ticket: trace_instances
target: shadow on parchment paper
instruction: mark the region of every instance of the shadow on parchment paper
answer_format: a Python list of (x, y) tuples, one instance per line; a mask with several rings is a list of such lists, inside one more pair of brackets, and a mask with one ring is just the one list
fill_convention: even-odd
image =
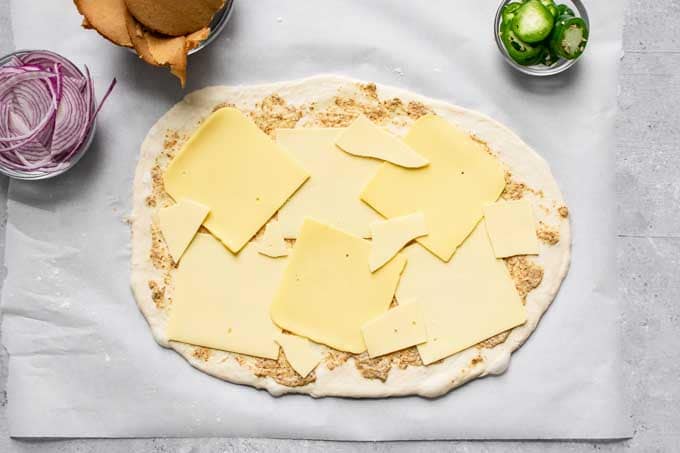
[(558, 90), (564, 89), (577, 83), (582, 76), (581, 72), (582, 61), (576, 64), (564, 72), (551, 76), (540, 77), (524, 74), (510, 66), (501, 58), (497, 58), (497, 67), (506, 74), (511, 83), (525, 91), (536, 93), (542, 95), (548, 95)]
[(131, 93), (141, 98), (160, 99), (180, 99), (183, 95), (178, 79), (170, 73), (168, 68), (152, 66), (146, 63), (134, 53), (122, 48), (116, 54), (116, 67), (120, 75), (118, 78), (120, 82), (131, 86)]
[(207, 46), (196, 53), (188, 57), (188, 61), (187, 82), (185, 90), (185, 94), (200, 88), (210, 85), (219, 85), (230, 79), (229, 74), (231, 67), (224, 62), (229, 59), (225, 57), (236, 44), (237, 40), (232, 39), (239, 35), (240, 17), (238, 5), (235, 5), (231, 14), (229, 21), (225, 26), (221, 33)]
[(98, 156), (102, 151), (102, 145), (105, 141), (102, 131), (98, 128), (88, 149), (81, 159), (67, 172), (49, 179), (30, 181), (24, 181), (16, 180), (12, 181), (9, 197), (15, 201), (50, 212), (55, 212), (55, 207), (66, 201), (82, 198), (82, 193), (94, 184), (101, 166), (106, 162)]

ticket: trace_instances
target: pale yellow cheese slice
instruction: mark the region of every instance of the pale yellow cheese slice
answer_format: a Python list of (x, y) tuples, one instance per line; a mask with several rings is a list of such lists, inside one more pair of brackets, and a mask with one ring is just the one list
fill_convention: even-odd
[(429, 364), (452, 355), (492, 336), (524, 323), (526, 319), (525, 310), (504, 262), (496, 259), (488, 239), (483, 221), (460, 247), (450, 262), (444, 264), (417, 244), (412, 245), (405, 250), (408, 260), (408, 266), (401, 279), (397, 293), (397, 301), (415, 298), (422, 304), (429, 341), (417, 347), (424, 364)]
[(234, 108), (222, 108), (208, 117), (169, 165), (164, 178), (166, 190), (175, 200), (186, 197), (210, 207), (211, 212), (203, 225), (227, 246), (234, 254), (240, 250), (308, 178), (308, 174), (248, 118)]
[(306, 128), (302, 129), (280, 129), (276, 131), (276, 141), (311, 173), (311, 178), (300, 189), (291, 200), (283, 206), (278, 215), (285, 238), (297, 238), (304, 219), (308, 216), (343, 230), (362, 237), (370, 237), (368, 225), (371, 221), (380, 219), (379, 215), (359, 199), (362, 189), (373, 176), (379, 167), (379, 162), (349, 155), (341, 151), (334, 143), (338, 135), (344, 129), (330, 128)]
[(256, 246), (259, 253), (274, 258), (286, 256), (289, 254), (289, 248), (284, 239), (282, 234), (280, 225), (277, 220), (271, 220), (265, 227), (262, 237), (257, 241)]
[(188, 248), (174, 276), (174, 289), (166, 333), (169, 339), (186, 343), (265, 358), (276, 359), (278, 355), (278, 345), (275, 341), (280, 331), (272, 322), (269, 313), (270, 305), (286, 264), (286, 260), (273, 260), (258, 253), (254, 246), (249, 246), (235, 256), (210, 234), (198, 233)]
[(407, 243), (416, 238), (426, 235), (428, 231), (424, 214), (422, 213), (414, 213), (409, 215), (398, 217), (383, 221), (378, 221), (371, 223), (370, 227), (372, 239), (371, 246), (371, 251), (369, 261), (369, 267), (372, 273), (380, 268), (399, 252)]
[(519, 255), (539, 254), (539, 245), (536, 233), (536, 226), (531, 204), (525, 200), (514, 201), (500, 202), (487, 205), (483, 208), (487, 229), (496, 257), (501, 258)]
[(482, 217), (482, 207), (485, 203), (496, 202), (505, 185), (503, 168), (497, 160), (487, 152), (486, 147), (475, 141), (466, 133), (439, 117), (432, 115), (426, 115), (415, 122), (404, 141), (430, 160), (430, 166), (418, 169), (406, 169), (385, 163), (363, 191), (361, 198), (385, 217), (390, 218), (416, 212), (424, 212), (429, 231), (427, 236), (419, 238), (419, 242), (444, 261), (448, 261), (456, 250)]
[(399, 138), (391, 134), (363, 115), (359, 115), (347, 129), (339, 135), (335, 143), (344, 151), (355, 156), (376, 158), (405, 168), (418, 168), (428, 165), (429, 161)]
[(181, 199), (174, 205), (160, 209), (158, 213), (159, 225), (164, 239), (170, 253), (175, 263), (179, 262), (181, 257), (208, 214), (210, 210), (209, 208), (193, 201), (186, 199)]
[(290, 365), (302, 378), (306, 377), (319, 364), (323, 357), (324, 353), (320, 346), (314, 344), (307, 339), (302, 337), (281, 333), (276, 340), (281, 347)]
[(401, 303), (396, 307), (366, 323), (362, 328), (363, 337), (367, 346), (368, 353), (371, 358), (380, 356), (426, 342), (427, 334), (422, 307), (417, 301), (409, 303)]
[(294, 246), (280, 286), (271, 307), (271, 317), (279, 327), (291, 332), (342, 351), (361, 353), (367, 349), (360, 329), (366, 322), (387, 311), (406, 261), (401, 254), (374, 274), (367, 267), (371, 244), (367, 241), (308, 218), (303, 224), (300, 235)]

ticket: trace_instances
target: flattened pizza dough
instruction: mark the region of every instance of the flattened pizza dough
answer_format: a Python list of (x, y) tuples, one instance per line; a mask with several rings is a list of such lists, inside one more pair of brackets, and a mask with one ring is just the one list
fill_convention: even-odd
[[(475, 378), (504, 373), (509, 363), (511, 354), (527, 340), (555, 296), (568, 269), (570, 260), (570, 228), (567, 209), (557, 184), (547, 163), (512, 131), (482, 114), (395, 88), (334, 76), (318, 76), (313, 78), (266, 85), (232, 87), (222, 86), (206, 88), (192, 93), (166, 113), (151, 129), (142, 145), (134, 182), (133, 209), (131, 218), (132, 244), (131, 283), (136, 300), (159, 344), (177, 351), (198, 369), (226, 381), (265, 389), (272, 394), (303, 393), (313, 396), (378, 397), (408, 395), (439, 396)], [(470, 134), (501, 162), (506, 172), (506, 184), (502, 199), (522, 199), (531, 203), (538, 225), (540, 243), (538, 256), (516, 256), (504, 260), (526, 309), (528, 322), (425, 367), (414, 347), (371, 359), (367, 353), (353, 354), (333, 350), (323, 346), (324, 357), (316, 369), (304, 377), (296, 373), (282, 351), (276, 359), (265, 359), (205, 348), (168, 340), (166, 330), (173, 297), (173, 276), (176, 271), (154, 219), (156, 210), (173, 203), (163, 188), (163, 172), (181, 146), (213, 109), (231, 105), (250, 116), (261, 129), (272, 136), (276, 128), (325, 127), (346, 127), (360, 114), (402, 138), (416, 119), (428, 113), (436, 114)], [(259, 240), (262, 230), (253, 240)]]

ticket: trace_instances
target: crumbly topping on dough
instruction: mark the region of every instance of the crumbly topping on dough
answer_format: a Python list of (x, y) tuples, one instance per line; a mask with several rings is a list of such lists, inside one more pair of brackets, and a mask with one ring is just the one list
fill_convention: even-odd
[(515, 256), (504, 259), (505, 263), (515, 284), (515, 286), (521, 298), (523, 303), (526, 303), (526, 297), (531, 291), (539, 286), (543, 278), (544, 271), (542, 267), (534, 263), (526, 256)]
[(510, 331), (505, 331), (487, 339), (475, 345), (477, 347), (490, 349), (505, 342), (509, 336)]
[(166, 132), (163, 145), (165, 150), (173, 150), (180, 141), (180, 136), (178, 132), (170, 130)]
[[(283, 97), (275, 93), (264, 98), (250, 111), (245, 111), (263, 131), (271, 136), (277, 128), (294, 128), (303, 117), (309, 118), (302, 127), (347, 127), (359, 114), (363, 114), (378, 124), (392, 124), (404, 126), (426, 114), (433, 113), (432, 109), (421, 103), (412, 101), (406, 104), (399, 98), (381, 100), (374, 83), (359, 85), (359, 94), (345, 95), (339, 94), (328, 105), (289, 105)], [(331, 371), (343, 365), (352, 358), (357, 369), (365, 379), (386, 380), (392, 367), (404, 369), (410, 366), (424, 366), (416, 347), (412, 347), (373, 359), (365, 353), (357, 355), (330, 349), (321, 364)], [(314, 371), (304, 378), (298, 375), (290, 365), (282, 349), (277, 360), (257, 358), (234, 353), (228, 353), (239, 365), (250, 368), (257, 377), (270, 377), (278, 383), (290, 387), (303, 386), (316, 380), (316, 375)], [(162, 207), (171, 205), (173, 201), (165, 191), (163, 183), (163, 172), (179, 148), (189, 138), (169, 129), (165, 136), (163, 152), (159, 153), (151, 173), (152, 181), (152, 194), (148, 196), (146, 202), (149, 207)], [(158, 226), (154, 223), (151, 227), (152, 243), (150, 257), (154, 266), (164, 274), (164, 286), (154, 281), (148, 281), (156, 308), (165, 309), (171, 302), (166, 290), (171, 283), (171, 272), (175, 266), (166, 247)], [(541, 283), (544, 270), (523, 256), (505, 259), (511, 276), (524, 303), (527, 294)], [(534, 190), (525, 184), (514, 181), (510, 172), (506, 172), (506, 186), (502, 195), (503, 199), (520, 199), (528, 192), (543, 197), (542, 192)], [(491, 348), (506, 341), (510, 331), (506, 331), (479, 343), (476, 347)], [(196, 347), (192, 356), (206, 362), (211, 360), (213, 349)], [(213, 111), (226, 107), (235, 107), (233, 103), (223, 102), (214, 106)], [(474, 366), (484, 359), (475, 356), (470, 365)], [(566, 217), (566, 207), (562, 207), (559, 212), (562, 217)], [(473, 137), (485, 146), (485, 142)], [(292, 245), (295, 240), (286, 240)], [(393, 301), (391, 307), (397, 304)]]
[(367, 98), (372, 99), (376, 101), (380, 101), (377, 91), (377, 87), (375, 83), (370, 82), (370, 83), (363, 84), (359, 84), (359, 88), (360, 90)]
[(562, 206), (558, 208), (558, 212), (561, 217), (563, 218), (567, 218), (569, 214), (569, 211), (567, 207), (566, 206)]
[(304, 378), (297, 374), (291, 366), (285, 356), (283, 350), (280, 350), (279, 356), (277, 360), (269, 359), (255, 358), (254, 363), (250, 365), (255, 375), (259, 377), (269, 377), (273, 379), (278, 383), (290, 387), (294, 387), (303, 386), (316, 380), (315, 370), (311, 372)]
[(406, 110), (409, 117), (416, 120), (425, 115), (434, 112), (430, 108), (419, 102), (411, 101), (407, 104)]
[(387, 379), (389, 372), (392, 367), (392, 360), (391, 355), (387, 355), (371, 359), (365, 352), (359, 355), (354, 357), (355, 366), (362, 376), (367, 379), (377, 379), (383, 382)]
[(206, 348), (202, 347), (195, 347), (193, 352), (192, 355), (193, 357), (203, 361), (206, 362), (210, 359), (213, 350), (211, 349)]
[(411, 347), (406, 349), (375, 358), (370, 358), (367, 353), (364, 353), (354, 356), (354, 362), (356, 367), (363, 377), (367, 379), (378, 379), (384, 382), (387, 378), (389, 373), (393, 366), (397, 366), (401, 369), (405, 369), (409, 366), (424, 366), (416, 347)]
[(410, 366), (424, 366), (421, 358), (416, 347), (411, 347), (406, 349), (396, 352), (392, 354), (393, 358), (392, 363), (399, 367), (400, 369), (404, 369)]
[(287, 104), (285, 100), (277, 94), (273, 94), (264, 98), (261, 102), (257, 104), (254, 111), (248, 112), (251, 118), (261, 130), (270, 135), (278, 128), (294, 128), (297, 123), (302, 117), (305, 111), (305, 107), (298, 107)]
[(539, 225), (537, 231), (537, 236), (540, 240), (549, 245), (556, 245), (560, 240), (560, 235), (559, 230), (554, 229), (547, 226), (543, 221), (539, 221)]
[(529, 187), (524, 183), (520, 182), (514, 181), (512, 177), (512, 173), (506, 170), (505, 175), (505, 179), (506, 185), (501, 197), (506, 200), (518, 200), (523, 198), (526, 193), (531, 193), (541, 198), (545, 197), (542, 190), (536, 190)]
[(158, 269), (168, 271), (174, 267), (173, 261), (170, 255), (164, 240), (159, 226), (152, 223), (151, 230), (151, 241), (152, 241), (150, 253), (150, 258), (153, 265)]
[(155, 281), (151, 280), (147, 283), (151, 292), (153, 302), (158, 309), (162, 309), (166, 307), (165, 292), (165, 286), (160, 285)]
[(352, 354), (345, 352), (330, 349), (324, 360), (327, 369), (331, 371), (347, 362), (352, 356)]
[[(165, 207), (170, 206), (173, 202), (172, 198), (167, 193), (164, 188), (163, 173), (168, 162), (173, 158), (167, 152), (159, 155), (157, 162), (151, 170), (152, 186), (152, 193), (146, 197), (145, 201), (147, 206), (160, 207)], [(160, 161), (166, 161), (164, 162), (158, 162)]]
[(146, 198), (158, 196), (166, 194), (164, 186), (163, 174), (164, 168), (161, 168), (161, 165), (157, 163), (151, 170), (152, 186), (152, 195)]
[(332, 102), (324, 108), (315, 105), (310, 108), (313, 113), (314, 124), (323, 127), (348, 127), (356, 117), (363, 114), (377, 124), (383, 124), (389, 121), (397, 121), (401, 125), (407, 124), (402, 120), (397, 120), (401, 117), (407, 117), (414, 120), (428, 113), (432, 113), (431, 109), (421, 103), (412, 101), (405, 105), (401, 99), (397, 98), (382, 100), (378, 96), (375, 84), (370, 83), (359, 86), (360, 96), (351, 96), (339, 95), (334, 98)]

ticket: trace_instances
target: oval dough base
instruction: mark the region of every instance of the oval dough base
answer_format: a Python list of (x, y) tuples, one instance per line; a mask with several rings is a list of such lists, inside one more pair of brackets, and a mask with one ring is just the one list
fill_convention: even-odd
[[(338, 95), (347, 100), (366, 95), (364, 82), (337, 76), (323, 75), (305, 79), (272, 84), (234, 87), (220, 86), (207, 88), (191, 93), (169, 111), (152, 127), (142, 145), (134, 181), (133, 212), (131, 218), (132, 240), (132, 259), (131, 270), (132, 288), (137, 302), (159, 344), (177, 351), (199, 370), (226, 381), (264, 389), (274, 395), (289, 393), (304, 393), (314, 397), (331, 396), (366, 398), (411, 395), (437, 397), (475, 378), (503, 373), (508, 367), (511, 354), (525, 342), (554, 298), (568, 270), (570, 259), (570, 224), (560, 209), (564, 204), (561, 193), (547, 163), (512, 131), (485, 115), (389, 86), (376, 85), (380, 100), (387, 103), (398, 97), (404, 106), (422, 105), (486, 143), (516, 180), (533, 189), (527, 192), (525, 198), (531, 201), (538, 218), (543, 224), (555, 226), (560, 241), (552, 245), (542, 240), (540, 255), (532, 260), (543, 268), (542, 282), (526, 296), (527, 323), (511, 330), (505, 341), (491, 347), (475, 346), (428, 366), (392, 365), (385, 380), (365, 378), (350, 357), (347, 361), (321, 363), (314, 373), (315, 379), (297, 380), (289, 386), (281, 383), (286, 381), (259, 370), (254, 365), (259, 359), (168, 341), (165, 335), (167, 304), (158, 300), (170, 299), (171, 285), (150, 257), (153, 242), (159, 240), (151, 232), (155, 206), (148, 198), (153, 195), (153, 169), (159, 156), (167, 146), (167, 134), (170, 130), (177, 136), (188, 136), (217, 105), (233, 105), (245, 111), (252, 111), (266, 97), (275, 94), (289, 105), (306, 105), (303, 114), (293, 115), (287, 127), (311, 125), (325, 107), (344, 108), (334, 101)], [(383, 126), (402, 137), (413, 121), (413, 116), (406, 109)], [(259, 126), (268, 132), (266, 118), (255, 118)], [(351, 102), (346, 107), (347, 116), (358, 113)], [(152, 282), (163, 282), (165, 278), (167, 284), (162, 292)]]

